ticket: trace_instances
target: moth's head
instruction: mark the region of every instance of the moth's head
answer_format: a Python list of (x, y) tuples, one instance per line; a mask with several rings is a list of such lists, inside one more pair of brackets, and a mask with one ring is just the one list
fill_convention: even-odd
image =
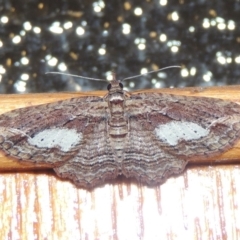
[(113, 71), (112, 74), (112, 79), (109, 84), (108, 83), (107, 90), (110, 92), (108, 93), (121, 92), (123, 91), (123, 85), (121, 81), (122, 80), (118, 80), (116, 79), (116, 75)]
[(118, 90), (122, 91), (123, 89), (123, 85), (121, 81), (119, 80), (113, 80), (108, 84), (107, 89), (109, 92), (114, 92)]

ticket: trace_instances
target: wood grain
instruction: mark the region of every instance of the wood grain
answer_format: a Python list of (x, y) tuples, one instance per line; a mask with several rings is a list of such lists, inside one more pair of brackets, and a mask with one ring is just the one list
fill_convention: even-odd
[(170, 178), (165, 184), (152, 188), (124, 181), (114, 184), (107, 184), (90, 192), (82, 189), (78, 189), (68, 181), (63, 181), (48, 173), (13, 173), (0, 175), (0, 187), (1, 202), (0, 207), (1, 223), (0, 234), (2, 239), (56, 239), (60, 240), (69, 239), (114, 239), (144, 239), (148, 240), (167, 239), (171, 240), (180, 239), (240, 239), (238, 228), (240, 217), (240, 209), (238, 205), (240, 201), (240, 167), (235, 165), (213, 166), (189, 168), (184, 174), (176, 178)]

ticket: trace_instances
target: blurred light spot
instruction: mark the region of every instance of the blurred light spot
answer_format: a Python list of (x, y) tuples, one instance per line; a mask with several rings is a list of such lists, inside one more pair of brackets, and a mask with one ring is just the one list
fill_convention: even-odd
[(217, 12), (213, 9), (210, 9), (209, 11), (209, 15), (212, 17), (216, 17), (217, 16)]
[(56, 66), (58, 62), (58, 59), (54, 57), (50, 56), (52, 55), (48, 55), (45, 57), (48, 63), (48, 65), (52, 66)]
[(3, 24), (4, 24), (8, 23), (8, 19), (9, 20), (7, 16), (2, 16), (0, 20)]
[(198, 70), (194, 67), (191, 67), (190, 71), (190, 75), (193, 76), (195, 76), (197, 71)]
[(167, 45), (173, 53), (175, 53), (179, 51), (179, 47), (181, 44), (181, 42), (177, 40), (170, 40), (172, 41), (168, 41), (167, 44)]
[(27, 65), (29, 63), (29, 59), (26, 57), (22, 57), (21, 60), (20, 60), (23, 65)]
[(224, 23), (226, 21), (224, 19), (220, 17), (216, 17), (216, 22), (219, 23)]
[(27, 33), (23, 30), (21, 30), (20, 33), (21, 36), (25, 36), (26, 34)]
[(105, 22), (103, 26), (105, 27), (103, 28), (109, 28), (110, 24), (109, 22)]
[(221, 64), (223, 65), (226, 64), (226, 58), (223, 56), (219, 56), (218, 58), (217, 56), (217, 61)]
[(160, 34), (159, 39), (161, 42), (165, 42), (167, 39), (167, 38), (166, 34)]
[(129, 84), (130, 89), (131, 88), (134, 88), (135, 86), (135, 82), (132, 82), (132, 80)]
[(158, 34), (154, 31), (151, 31), (149, 34), (149, 35), (151, 38), (155, 38), (157, 35)]
[(152, 63), (151, 66), (151, 67), (154, 71), (158, 71), (160, 69), (158, 65), (156, 63)]
[(189, 73), (188, 69), (184, 68), (185, 69), (181, 69), (181, 76), (184, 77), (188, 77), (189, 75)]
[(72, 28), (73, 24), (71, 21), (69, 21), (63, 24), (64, 29), (67, 29), (65, 30)]
[(209, 19), (205, 18), (204, 17), (202, 25), (204, 29), (205, 28), (209, 28), (210, 26), (210, 24)]
[(77, 59), (78, 61), (78, 54), (76, 54), (76, 53), (71, 51), (69, 54), (72, 59), (76, 61)]
[(138, 7), (134, 9), (134, 14), (137, 16), (141, 16), (143, 12), (142, 9), (143, 8)]
[(51, 26), (49, 28), (50, 31), (57, 34), (61, 34), (63, 31), (62, 27), (60, 26), (60, 22), (53, 22)]
[(143, 39), (139, 38), (136, 38), (134, 41), (135, 44), (139, 44)]
[(226, 60), (228, 64), (232, 63), (232, 58), (231, 57), (227, 57), (227, 60)]
[(51, 66), (56, 66), (57, 62), (58, 62), (57, 58), (54, 57), (48, 61), (48, 64)]
[(211, 27), (212, 26), (216, 26), (217, 23), (215, 19), (212, 19), (210, 22)]
[(5, 74), (6, 73), (6, 69), (1, 65), (0, 66), (0, 74)]
[(235, 62), (238, 64), (240, 64), (240, 56), (238, 56), (235, 58)]
[(88, 45), (87, 47), (87, 51), (92, 51), (94, 48), (94, 46), (92, 45)]
[(234, 21), (233, 20), (229, 20), (228, 23), (227, 28), (230, 30), (234, 30), (236, 26)]
[(140, 70), (140, 74), (144, 74), (148, 73), (148, 72), (147, 68), (143, 68)]
[(12, 41), (15, 45), (16, 44), (20, 43), (21, 39), (22, 38), (18, 35), (17, 35), (13, 37)]
[(171, 51), (175, 53), (179, 51), (179, 48), (176, 46), (172, 46), (171, 49)]
[(39, 9), (43, 9), (44, 5), (43, 3), (39, 3), (38, 6)]
[(23, 28), (27, 31), (31, 30), (32, 28), (32, 26), (30, 22), (28, 21), (23, 23)]
[(122, 30), (123, 34), (129, 34), (131, 31), (131, 25), (127, 24), (129, 23), (125, 23), (123, 24), (122, 25)]
[(180, 46), (181, 44), (181, 42), (177, 40), (170, 40), (172, 41), (168, 41), (167, 44), (168, 47), (176, 46)]
[(58, 65), (58, 69), (61, 71), (66, 71), (67, 69), (67, 67), (65, 63), (59, 63)]
[(134, 42), (138, 47), (139, 50), (144, 50), (146, 47), (145, 42), (146, 44), (146, 40), (143, 38), (136, 38), (134, 41)]
[(3, 45), (3, 43), (0, 39), (0, 49)]
[(143, 43), (140, 43), (138, 46), (139, 51), (140, 50), (144, 50), (146, 47), (147, 46)]
[(103, 36), (105, 37), (109, 35), (109, 34), (108, 30), (104, 30), (102, 33)]
[(47, 61), (51, 59), (53, 57), (50, 55), (46, 55), (45, 58)]
[(162, 7), (163, 6), (167, 5), (167, 0), (160, 0), (159, 3)]
[(219, 30), (223, 30), (226, 29), (226, 24), (224, 23), (219, 23), (217, 26), (217, 27)]
[(97, 12), (101, 12), (102, 8), (99, 6), (94, 6), (94, 11)]
[(70, 10), (66, 10), (68, 11), (64, 14), (67, 14), (69, 17), (78, 18), (78, 19), (82, 17), (83, 13), (83, 12), (77, 9), (76, 11)]
[(41, 31), (42, 30), (38, 27), (34, 27), (33, 30), (36, 34), (39, 34)]
[(16, 91), (21, 92), (25, 92), (26, 90), (26, 82), (24, 81), (19, 80), (14, 84), (14, 89), (15, 87)]
[(153, 85), (157, 83), (157, 81), (154, 77), (151, 81), (151, 82)]
[(223, 52), (217, 52), (216, 55), (217, 61), (221, 64), (223, 65), (231, 63), (232, 61), (231, 53), (230, 52), (226, 52), (222, 53)]
[(175, 10), (171, 15), (171, 19), (174, 21), (178, 21), (179, 20), (179, 16), (177, 12)]
[(29, 80), (29, 75), (27, 73), (23, 73), (20, 78), (21, 78), (21, 80), (25, 81)]
[(75, 85), (75, 91), (79, 92), (80, 91), (82, 90), (81, 86), (77, 85)]
[(190, 26), (189, 28), (189, 32), (194, 32), (195, 31), (195, 27), (194, 26)]
[(83, 35), (85, 33), (85, 29), (84, 28), (80, 26), (81, 27), (77, 27), (76, 31), (77, 35)]
[(109, 81), (113, 80), (113, 76), (112, 71), (107, 71), (109, 72), (106, 72), (105, 76), (106, 74), (106, 80)]
[(81, 23), (81, 24), (83, 27), (87, 26), (87, 23), (84, 19)]
[(101, 12), (102, 10), (105, 6), (105, 5), (104, 1), (100, 0), (96, 2), (95, 2), (91, 5), (93, 6), (93, 10), (97, 13)]
[(212, 77), (212, 74), (209, 70), (207, 73), (203, 75), (203, 79), (205, 82), (209, 82), (210, 81)]
[(6, 66), (10, 67), (12, 64), (12, 59), (11, 58), (7, 58), (6, 61)]
[(167, 74), (164, 72), (160, 72), (157, 74), (159, 78), (166, 79), (167, 78)]
[(126, 10), (130, 10), (131, 8), (131, 3), (127, 2), (125, 2), (124, 5), (124, 9)]
[(106, 49), (104, 48), (100, 48), (98, 51), (99, 54), (101, 55), (105, 55), (106, 53)]
[(117, 19), (118, 22), (123, 22), (123, 20), (124, 20), (122, 16), (118, 16)]
[(161, 88), (161, 83), (160, 82), (156, 82), (154, 86), (156, 88)]

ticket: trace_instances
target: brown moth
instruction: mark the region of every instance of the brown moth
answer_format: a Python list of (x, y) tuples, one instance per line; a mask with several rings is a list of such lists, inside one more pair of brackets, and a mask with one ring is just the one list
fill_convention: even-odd
[(0, 148), (7, 155), (26, 162), (43, 163), (50, 163), (58, 176), (70, 179), (79, 187), (91, 188), (104, 182), (108, 179), (113, 179), (120, 175), (128, 177), (133, 177), (144, 183), (150, 184), (163, 183), (170, 175), (182, 173), (188, 161), (192, 157), (208, 158), (228, 149), (240, 138), (240, 105), (232, 102), (219, 99), (181, 96), (158, 93), (147, 93), (125, 94), (122, 83), (114, 78), (108, 86), (108, 94), (104, 97), (79, 97), (53, 103), (19, 109), (0, 115)]

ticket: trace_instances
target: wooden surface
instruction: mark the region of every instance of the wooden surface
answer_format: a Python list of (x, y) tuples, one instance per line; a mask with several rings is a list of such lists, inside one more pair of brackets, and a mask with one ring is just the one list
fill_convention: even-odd
[[(154, 239), (240, 239), (239, 225), (240, 221), (240, 210), (238, 206), (240, 202), (240, 163), (239, 142), (233, 149), (202, 165), (197, 164), (189, 167), (182, 175), (168, 179), (164, 184), (150, 188), (127, 179), (119, 179), (113, 183), (108, 183), (91, 191), (76, 188), (71, 182), (58, 179), (53, 172), (44, 166), (40, 172), (32, 171), (30, 166), (21, 165), (16, 161), (0, 156), (0, 194), (1, 198), (0, 211), (0, 233), (1, 239)], [(11, 109), (50, 102), (83, 95), (78, 93), (71, 94), (40, 94), (18, 95), (0, 95), (0, 114)], [(162, 89), (158, 91), (177, 94), (214, 97), (231, 100), (240, 103), (240, 86), (213, 88), (208, 89), (196, 88), (180, 90), (176, 89)], [(224, 162), (229, 164), (214, 164), (215, 161)], [(103, 95), (106, 93), (96, 93)], [(196, 159), (195, 163), (200, 162)]]

